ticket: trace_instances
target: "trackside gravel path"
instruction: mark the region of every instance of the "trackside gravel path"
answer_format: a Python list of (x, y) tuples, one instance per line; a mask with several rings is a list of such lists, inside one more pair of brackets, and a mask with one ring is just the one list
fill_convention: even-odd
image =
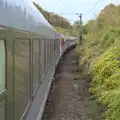
[[(91, 103), (89, 100), (90, 96), (88, 90), (88, 86), (87, 82), (83, 80), (79, 80), (79, 82), (76, 80), (74, 80), (74, 76), (73, 70), (76, 69), (77, 65), (72, 63), (77, 60), (77, 59), (74, 48), (73, 50), (69, 51), (60, 62), (57, 69), (55, 76), (55, 80), (53, 82), (52, 86), (48, 99), (45, 110), (43, 116), (42, 120), (99, 120), (99, 116), (94, 118), (94, 114), (97, 114), (93, 112), (90, 111), (94, 111), (94, 110), (90, 110), (93, 108), (88, 109), (86, 109), (92, 106), (90, 105), (94, 102)], [(87, 114), (92, 117), (89, 119), (85, 118), (85, 114)], [(94, 105), (95, 104), (91, 105), (94, 106)], [(95, 111), (96, 111), (99, 109), (95, 110)], [(101, 117), (100, 120), (102, 120)]]

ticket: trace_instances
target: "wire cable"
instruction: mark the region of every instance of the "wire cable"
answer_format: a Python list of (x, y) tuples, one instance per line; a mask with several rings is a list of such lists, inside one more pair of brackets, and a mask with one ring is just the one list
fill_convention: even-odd
[(70, 8), (61, 0), (59, 0), (64, 6), (70, 10)]
[[(59, 0), (67, 9), (71, 10), (62, 0)], [(73, 14), (75, 14), (74, 12)], [(73, 9), (72, 9), (73, 10)]]
[(59, 13), (57, 14), (66, 15), (76, 15), (76, 13)]
[(96, 6), (98, 4), (100, 0), (97, 0), (93, 7), (89, 10), (86, 14), (90, 13)]

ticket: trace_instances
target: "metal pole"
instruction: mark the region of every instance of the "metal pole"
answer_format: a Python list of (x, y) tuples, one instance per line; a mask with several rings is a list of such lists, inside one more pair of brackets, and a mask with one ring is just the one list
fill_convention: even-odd
[(50, 17), (50, 13), (48, 11), (48, 21), (50, 24), (50, 19), (49, 21)]
[(82, 14), (79, 15), (80, 21), (80, 44), (81, 46), (82, 38)]
[(63, 18), (61, 18), (62, 20), (61, 19), (62, 29), (63, 27)]

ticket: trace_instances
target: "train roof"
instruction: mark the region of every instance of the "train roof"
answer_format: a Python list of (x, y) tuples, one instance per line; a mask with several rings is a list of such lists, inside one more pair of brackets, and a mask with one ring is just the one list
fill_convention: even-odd
[(28, 0), (29, 1), (25, 0), (0, 0), (0, 25), (2, 25), (13, 28), (21, 30), (23, 30), (31, 32), (39, 33), (42, 36), (40, 37), (51, 38), (55, 38), (56, 36), (56, 31), (48, 22), (39, 11), (33, 4), (32, 2)]

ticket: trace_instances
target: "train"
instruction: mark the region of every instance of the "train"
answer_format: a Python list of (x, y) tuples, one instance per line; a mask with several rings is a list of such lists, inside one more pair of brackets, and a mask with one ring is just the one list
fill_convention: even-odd
[[(0, 0), (0, 120), (35, 120), (37, 117), (37, 113), (35, 113), (34, 118), (28, 117), (27, 116), (31, 110), (30, 110), (35, 100), (38, 93), (39, 89), (45, 89), (44, 84), (47, 84), (44, 79), (48, 73), (54, 65), (58, 61), (65, 50), (71, 45), (76, 43), (77, 39), (76, 37), (72, 37), (66, 36), (56, 31), (56, 29), (51, 25), (49, 23), (37, 9), (30, 0)], [(37, 104), (36, 106), (35, 108), (37, 108)], [(31, 112), (34, 113), (35, 111)]]

